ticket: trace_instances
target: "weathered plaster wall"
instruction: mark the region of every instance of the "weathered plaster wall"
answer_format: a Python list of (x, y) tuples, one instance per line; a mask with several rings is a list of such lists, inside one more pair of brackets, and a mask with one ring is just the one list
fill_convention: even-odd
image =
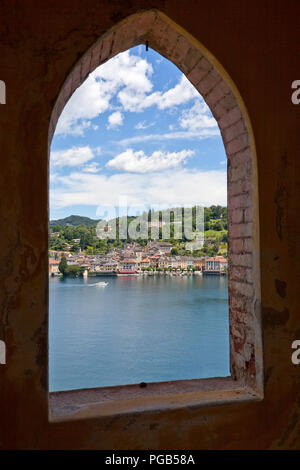
[[(0, 79), (6, 81), (7, 103), (0, 106), (1, 168), (0, 177), (1, 256), (0, 271), (0, 337), (5, 339), (7, 346), (7, 366), (0, 365), (0, 448), (272, 448), (296, 448), (300, 446), (299, 366), (291, 364), (291, 342), (300, 338), (300, 323), (297, 300), (299, 280), (299, 265), (296, 260), (296, 244), (299, 239), (299, 215), (297, 211), (297, 190), (300, 106), (293, 105), (290, 98), (292, 81), (299, 78), (299, 52), (300, 8), (297, 0), (255, 0), (249, 1), (221, 0), (216, 3), (206, 0), (184, 2), (179, 0), (136, 0), (119, 2), (82, 0), (42, 1), (25, 0), (0, 3)], [(201, 42), (220, 62), (238, 88), (249, 114), (256, 143), (259, 188), (261, 283), (265, 384), (264, 401), (187, 409), (86, 420), (70, 423), (48, 423), (47, 394), (47, 233), (48, 215), (45, 209), (48, 203), (47, 173), (48, 131), (51, 113), (63, 82), (79, 59), (96, 40), (117, 22), (138, 11), (156, 7)]]

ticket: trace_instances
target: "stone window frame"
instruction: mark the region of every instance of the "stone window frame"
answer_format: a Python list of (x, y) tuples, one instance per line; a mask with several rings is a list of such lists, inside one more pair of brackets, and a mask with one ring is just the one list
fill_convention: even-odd
[(263, 399), (263, 361), (260, 298), (259, 223), (257, 163), (254, 138), (251, 123), (244, 103), (236, 86), (215, 57), (199, 42), (160, 11), (153, 9), (129, 16), (105, 33), (79, 60), (63, 84), (53, 109), (49, 128), (48, 143), (49, 148), (59, 116), (71, 96), (94, 69), (119, 53), (148, 41), (149, 46), (175, 64), (186, 76), (202, 96), (209, 107), (219, 126), (228, 161), (227, 181), (228, 209), (228, 267), (230, 354), (230, 377), (153, 383), (144, 388), (134, 385), (56, 392), (49, 393), (49, 421), (62, 421), (144, 411), (208, 405)]

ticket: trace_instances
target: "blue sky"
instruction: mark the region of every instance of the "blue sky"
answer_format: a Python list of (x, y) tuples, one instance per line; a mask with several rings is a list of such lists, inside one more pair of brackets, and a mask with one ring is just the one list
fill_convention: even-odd
[(108, 208), (125, 204), (136, 207), (173, 207), (179, 205), (210, 204), (226, 204), (226, 155), (218, 127), (203, 99), (177, 67), (150, 48), (147, 52), (144, 46), (138, 46), (115, 57), (96, 69), (72, 96), (60, 116), (51, 145), (50, 166), (50, 219), (57, 219), (73, 214), (101, 218), (111, 212)]

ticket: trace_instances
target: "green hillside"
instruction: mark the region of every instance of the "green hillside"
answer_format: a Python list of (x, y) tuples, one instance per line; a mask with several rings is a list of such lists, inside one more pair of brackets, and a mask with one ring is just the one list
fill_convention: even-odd
[(68, 226), (66, 225), (75, 226), (84, 225), (88, 227), (92, 227), (96, 226), (99, 221), (100, 220), (90, 219), (92, 218), (76, 215), (72, 215), (62, 219), (52, 220), (50, 222), (50, 227), (58, 226), (62, 227), (63, 226)]
[[(72, 215), (63, 219), (50, 221), (50, 235), (49, 248), (52, 250), (69, 250), (75, 253), (80, 249), (87, 254), (93, 255), (100, 254), (106, 254), (111, 247), (122, 247), (131, 240), (128, 234), (126, 239), (118, 239), (102, 238), (96, 235), (96, 226), (98, 221), (85, 217)], [(227, 223), (227, 208), (220, 206), (204, 207), (204, 244), (202, 248), (191, 252), (186, 246), (186, 240), (184, 236), (182, 238), (174, 237), (174, 229), (176, 222), (174, 214), (171, 217), (170, 238), (163, 240), (162, 227), (159, 228), (159, 239), (163, 241), (167, 241), (174, 245), (174, 252), (171, 254), (186, 255), (207, 256), (214, 256), (217, 254), (227, 255), (228, 228)], [(148, 229), (149, 236), (148, 240), (139, 238), (135, 241), (144, 247), (151, 238), (150, 229)], [(192, 225), (194, 230), (196, 225), (195, 212), (187, 216), (192, 218)], [(104, 222), (103, 231), (110, 226), (113, 226), (113, 220)], [(151, 221), (159, 220), (158, 214), (151, 213)], [(117, 234), (119, 227), (119, 220), (117, 217), (116, 222)], [(136, 217), (129, 217), (128, 222), (132, 221)], [(179, 210), (181, 213), (182, 208), (174, 208), (173, 211)]]

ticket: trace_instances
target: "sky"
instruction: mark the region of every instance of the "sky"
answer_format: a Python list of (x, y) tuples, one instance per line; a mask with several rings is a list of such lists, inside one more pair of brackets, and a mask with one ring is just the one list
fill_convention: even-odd
[(129, 207), (129, 213), (138, 214), (150, 208), (161, 208), (197, 205), (227, 204), (227, 161), (224, 147), (218, 126), (203, 98), (177, 67), (150, 48), (146, 51), (144, 46), (140, 45), (118, 55), (96, 69), (74, 93), (66, 105), (59, 119), (51, 145), (50, 162), (50, 219), (62, 218), (72, 214), (86, 216), (96, 219), (114, 217), (116, 206)]

